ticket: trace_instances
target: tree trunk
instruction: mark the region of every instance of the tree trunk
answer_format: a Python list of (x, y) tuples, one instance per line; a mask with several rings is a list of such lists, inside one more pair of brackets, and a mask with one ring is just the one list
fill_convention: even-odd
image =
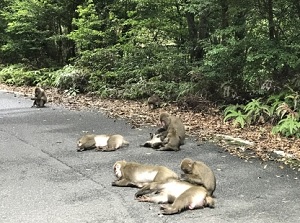
[(269, 30), (269, 39), (272, 40), (276, 39), (276, 35), (275, 26), (273, 10), (273, 0), (267, 0), (267, 5), (266, 3), (268, 16)]

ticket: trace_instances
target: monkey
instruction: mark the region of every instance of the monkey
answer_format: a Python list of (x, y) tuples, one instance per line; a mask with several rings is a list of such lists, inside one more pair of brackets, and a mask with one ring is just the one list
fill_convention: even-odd
[(181, 212), (185, 209), (191, 209), (189, 210), (207, 207), (214, 208), (215, 204), (214, 200), (211, 196), (207, 195), (205, 188), (200, 186), (195, 186), (190, 188), (184, 192), (178, 197), (175, 200), (172, 204), (163, 204), (160, 206), (162, 214), (167, 215), (175, 214)]
[(44, 107), (44, 106), (47, 101), (47, 97), (45, 91), (40, 87), (36, 87), (34, 90), (34, 97), (31, 98), (31, 100), (34, 100), (32, 107), (36, 106), (37, 107)]
[(123, 136), (119, 135), (101, 135), (89, 134), (80, 138), (77, 143), (77, 147), (78, 147), (77, 151), (79, 152), (90, 149), (94, 149), (97, 151), (114, 151), (125, 145), (129, 145), (129, 142), (126, 141)]
[(185, 128), (183, 124), (181, 119), (178, 117), (172, 116), (165, 112), (164, 112), (160, 114), (160, 121), (162, 125), (162, 127), (156, 131), (156, 134), (161, 134), (163, 141), (166, 137), (167, 138), (165, 141), (165, 146), (159, 149), (160, 151), (167, 150), (172, 150), (176, 151), (180, 150), (180, 145), (184, 145), (185, 135)]
[(176, 130), (172, 128), (168, 133), (165, 139), (164, 139), (162, 144), (164, 145), (163, 147), (156, 149), (159, 151), (178, 151), (180, 150), (179, 145), (180, 147), (180, 137), (177, 133), (176, 135)]
[(186, 159), (183, 159), (180, 165), (181, 170), (185, 173), (181, 175), (181, 180), (183, 180), (195, 185), (199, 185), (205, 187), (207, 190), (209, 195), (212, 196), (216, 188), (216, 179), (214, 174), (212, 170), (204, 163), (200, 161), (193, 161), (193, 160), (189, 158), (184, 158)]
[(127, 187), (125, 186), (131, 187), (135, 187), (142, 188), (147, 185), (154, 182), (162, 182), (170, 178), (174, 178), (178, 179), (178, 175), (176, 173), (164, 166), (150, 165), (133, 162), (127, 162), (124, 160), (122, 161), (117, 161), (113, 166), (114, 173), (117, 178), (113, 183), (112, 181), (112, 186)]
[(155, 149), (159, 149), (163, 144), (162, 138), (162, 134), (156, 134), (150, 133), (150, 140), (146, 141), (143, 145), (140, 146), (153, 148)]
[(94, 149), (101, 150), (101, 148), (103, 148), (107, 146), (110, 135), (102, 135), (88, 134), (83, 136), (77, 141), (77, 151), (80, 152), (86, 150)]
[(121, 135), (115, 134), (117, 135), (113, 135), (109, 136), (108, 140), (107, 141), (107, 146), (98, 147), (97, 146), (96, 151), (114, 151), (118, 149), (123, 146), (128, 145), (129, 145), (129, 142), (126, 141), (122, 135)]
[(149, 108), (151, 109), (155, 109), (160, 107), (161, 103), (161, 99), (155, 94), (154, 94), (148, 98), (147, 103)]
[(208, 193), (206, 189), (202, 186), (197, 186), (184, 181), (181, 181), (177, 179), (169, 179), (162, 183), (152, 183), (150, 190), (144, 191), (138, 191), (136, 194), (135, 199), (141, 202), (150, 202), (163, 204), (160, 207), (162, 214), (166, 214), (166, 215), (179, 213), (185, 209), (193, 209), (207, 207), (214, 208), (215, 204), (214, 200)]

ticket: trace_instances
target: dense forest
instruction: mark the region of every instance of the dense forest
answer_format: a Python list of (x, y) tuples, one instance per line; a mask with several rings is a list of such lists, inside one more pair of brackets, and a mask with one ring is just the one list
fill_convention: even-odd
[(299, 110), (300, 62), (300, 0), (163, 0), (159, 1), (145, 0), (2, 0), (0, 6), (0, 82), (12, 85), (37, 85), (55, 87), (73, 93), (95, 92), (103, 97), (134, 99), (146, 98), (154, 93), (166, 101), (184, 102), (185, 106), (189, 108), (197, 107), (197, 103), (202, 100), (207, 100), (220, 105), (227, 105), (224, 114), (225, 120), (233, 120), (241, 127), (250, 123), (269, 122), (278, 124), (274, 130), (288, 136), (294, 135), (300, 136)]

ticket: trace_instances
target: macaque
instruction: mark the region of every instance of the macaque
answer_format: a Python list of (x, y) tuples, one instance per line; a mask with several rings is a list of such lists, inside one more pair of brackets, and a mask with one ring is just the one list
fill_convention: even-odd
[(112, 182), (112, 186), (116, 186), (125, 187), (127, 186), (132, 187), (136, 187), (141, 188), (151, 183), (156, 182), (163, 182), (170, 178), (174, 178), (178, 179), (178, 175), (176, 173), (164, 166), (150, 165), (133, 162), (127, 162), (124, 160), (122, 161), (118, 161), (114, 164), (113, 168), (115, 175), (118, 179), (116, 181)]
[(117, 135), (119, 134), (113, 135), (102, 135), (89, 134), (82, 136), (77, 142), (77, 147), (78, 147), (77, 151), (80, 152), (85, 150), (94, 149), (97, 151), (114, 151), (122, 147), (122, 146), (129, 145), (129, 142), (126, 141), (122, 135)]
[(140, 146), (153, 148), (155, 149), (159, 149), (163, 144), (162, 138), (162, 134), (156, 134), (150, 133), (150, 140), (146, 141), (143, 145)]
[(102, 135), (89, 134), (82, 136), (77, 142), (77, 151), (80, 152), (86, 150), (95, 149), (100, 150), (105, 147), (107, 147), (109, 138), (111, 136), (107, 135)]
[(31, 100), (34, 100), (32, 107), (36, 106), (37, 107), (44, 107), (44, 106), (47, 101), (47, 97), (45, 91), (40, 87), (36, 87), (34, 91), (34, 97), (31, 98)]
[(150, 109), (152, 109), (159, 108), (161, 104), (161, 100), (158, 96), (154, 94), (155, 95), (150, 96), (147, 101), (147, 103)]
[(166, 215), (178, 213), (186, 209), (194, 209), (198, 208), (209, 207), (214, 208), (214, 199), (210, 196), (205, 188), (201, 186), (196, 186), (187, 182), (174, 179), (170, 179), (162, 183), (152, 183), (150, 190), (142, 192), (138, 191), (136, 194), (136, 200), (143, 202), (150, 202), (164, 204), (160, 206), (161, 213)]
[(184, 159), (183, 159), (180, 165), (181, 170), (185, 173), (181, 175), (181, 180), (183, 180), (195, 185), (199, 185), (204, 187), (208, 190), (208, 195), (213, 196), (213, 192), (215, 191), (216, 185), (216, 180), (215, 176), (213, 172), (207, 165), (202, 162), (198, 161), (193, 161), (192, 159), (186, 158)]
[(165, 146), (161, 147), (159, 150), (163, 151), (164, 150), (172, 150), (176, 151), (180, 150), (180, 146), (184, 144), (185, 136), (185, 128), (180, 118), (170, 115), (169, 114), (164, 112), (160, 114), (160, 121), (162, 125), (162, 127), (161, 128), (157, 130), (156, 134), (160, 134), (164, 135), (167, 139), (165, 141)]
[(105, 146), (96, 146), (96, 151), (114, 151), (122, 147), (122, 146), (129, 145), (129, 142), (126, 141), (122, 135), (115, 134), (117, 135), (113, 135), (109, 136), (108, 140), (107, 141), (107, 145)]
[(172, 128), (168, 133), (165, 139), (164, 139), (162, 144), (164, 145), (164, 146), (156, 150), (161, 151), (178, 151), (180, 150), (179, 145), (180, 147), (180, 137), (177, 133), (176, 135), (176, 130)]

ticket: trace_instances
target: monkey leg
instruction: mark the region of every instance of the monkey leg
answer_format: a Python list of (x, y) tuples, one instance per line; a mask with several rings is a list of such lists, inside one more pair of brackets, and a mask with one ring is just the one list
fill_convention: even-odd
[(144, 195), (142, 196), (141, 196), (134, 198), (140, 202), (150, 202), (151, 199), (150, 196)]
[(178, 147), (172, 147), (168, 145), (165, 146), (158, 149), (156, 150), (159, 151), (178, 151), (181, 149)]
[(106, 148), (104, 147), (97, 146), (95, 149), (95, 151), (99, 152), (97, 151), (102, 151)]
[(159, 180), (156, 178), (153, 180), (155, 181), (142, 186), (142, 188), (137, 191), (135, 195), (135, 197), (143, 196), (144, 195), (154, 193), (156, 193), (161, 190), (160, 185), (161, 180)]
[(109, 152), (117, 150), (119, 148), (105, 146), (105, 147), (102, 148), (102, 152)]
[(139, 146), (141, 147), (145, 147), (152, 148), (152, 147), (151, 143), (147, 142)]
[(164, 204), (160, 206), (161, 212), (162, 214), (166, 215), (170, 215), (174, 214), (179, 213), (179, 210), (174, 207), (170, 204)]
[(40, 99), (39, 103), (39, 107), (44, 107), (45, 101), (41, 99)]
[(127, 187), (136, 187), (136, 185), (129, 181), (125, 179), (120, 179), (122, 180), (117, 180), (113, 182), (112, 181), (112, 186)]

